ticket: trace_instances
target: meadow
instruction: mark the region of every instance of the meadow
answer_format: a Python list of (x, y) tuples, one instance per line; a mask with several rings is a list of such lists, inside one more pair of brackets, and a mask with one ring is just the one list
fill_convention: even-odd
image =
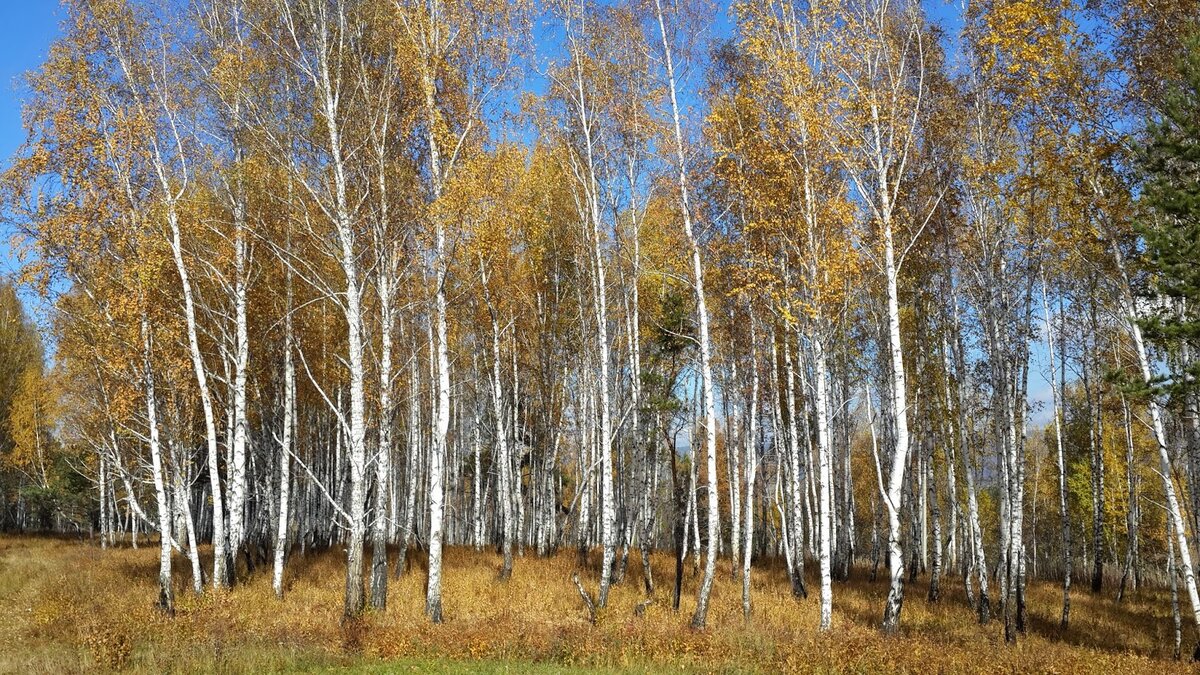
[[(569, 552), (544, 560), (531, 555), (518, 558), (510, 581), (498, 581), (499, 559), (492, 551), (447, 550), (444, 585), (445, 623), (432, 626), (423, 615), (425, 568), (417, 555), (409, 573), (391, 583), (388, 608), (348, 625), (341, 621), (345, 560), (337, 550), (294, 557), (287, 568), (285, 598), (275, 599), (268, 570), (261, 570), (230, 590), (193, 595), (183, 559), (177, 560), (177, 613), (170, 618), (155, 610), (157, 547), (102, 549), (90, 542), (65, 539), (3, 536), (0, 545), (0, 672), (57, 673), (102, 670), (136, 672), (533, 672), (940, 672), (1193, 673), (1194, 664), (1172, 661), (1170, 604), (1166, 591), (1145, 588), (1118, 605), (1110, 594), (1073, 593), (1072, 627), (1060, 633), (1057, 623), (1062, 591), (1054, 582), (1029, 583), (1030, 630), (1015, 646), (1003, 644), (1001, 622), (980, 626), (965, 603), (960, 578), (949, 578), (940, 603), (928, 604), (922, 580), (907, 588), (900, 635), (885, 637), (877, 628), (886, 588), (884, 580), (869, 582), (869, 569), (856, 569), (849, 582), (834, 584), (834, 620), (831, 632), (819, 634), (817, 599), (793, 600), (783, 568), (756, 567), (753, 573), (753, 616), (748, 624), (741, 615), (740, 581), (732, 580), (728, 560), (721, 560), (707, 631), (697, 632), (688, 627), (699, 575), (686, 565), (682, 609), (673, 612), (669, 598), (674, 561), (667, 554), (653, 557), (657, 596), (640, 617), (634, 611), (643, 600), (640, 565), (632, 558), (629, 572), (593, 625), (570, 578), (578, 560)], [(580, 578), (593, 589), (596, 581), (590, 570)]]

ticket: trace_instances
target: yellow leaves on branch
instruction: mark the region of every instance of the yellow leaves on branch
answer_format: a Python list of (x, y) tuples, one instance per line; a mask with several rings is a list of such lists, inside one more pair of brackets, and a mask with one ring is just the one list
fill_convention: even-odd
[(1070, 76), (1071, 60), (1070, 54), (1076, 26), (1067, 16), (1068, 3), (1063, 0), (994, 0), (983, 7), (977, 39), (977, 45), (984, 72), (997, 79), (1001, 88), (1017, 102), (1037, 103), (1062, 81)]
[(50, 445), (53, 441), (51, 428), (58, 415), (56, 394), (43, 375), (41, 363), (27, 368), (20, 376), (16, 391), (9, 405), (7, 424), (13, 447), (11, 452), (6, 455), (7, 462), (29, 475), (43, 487), (48, 487)]

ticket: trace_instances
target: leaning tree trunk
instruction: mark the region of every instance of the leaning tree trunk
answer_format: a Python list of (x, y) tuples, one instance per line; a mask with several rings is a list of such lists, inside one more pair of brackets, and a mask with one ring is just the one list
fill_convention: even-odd
[(224, 509), (219, 467), (219, 454), (215, 418), (206, 369), (200, 347), (195, 308), (190, 279), (183, 257), (182, 238), (177, 215), (172, 201), (168, 203), (168, 222), (171, 232), (171, 250), (177, 273), (180, 278), (184, 302), (184, 314), (191, 360), (204, 416), (207, 447), (207, 466), (209, 474), (212, 504), (213, 586), (218, 588), (227, 584), (229, 572), (227, 568), (228, 556)]
[[(1163, 483), (1168, 517), (1178, 551), (1179, 572), (1190, 600), (1195, 626), (1200, 630), (1200, 601), (1194, 569), (1179, 501), (1172, 477), (1171, 461), (1168, 449), (1166, 433), (1158, 400), (1152, 396), (1148, 402), (1160, 465), (1159, 473)], [(1142, 377), (1145, 382), (1152, 382), (1152, 373), (1140, 326), (1137, 321), (1137, 311), (1129, 289), (1131, 288), (1121, 255), (1114, 245), (1113, 253), (1124, 282), (1122, 288), (1127, 321), (1134, 344)], [(1193, 659), (1200, 659), (1200, 644), (1193, 654)]]
[(672, 50), (661, 0), (655, 0), (656, 15), (663, 51), (663, 62), (672, 115), (675, 162), (674, 168), (678, 182), (680, 206), (684, 233), (689, 245), (692, 280), (696, 301), (700, 355), (700, 370), (703, 404), (707, 482), (707, 542), (704, 575), (698, 592), (697, 607), (692, 619), (692, 626), (699, 629), (705, 627), (709, 600), (715, 574), (717, 548), (719, 544), (719, 494), (716, 449), (716, 426), (711, 357), (712, 348), (700, 246), (692, 221), (686, 159)]

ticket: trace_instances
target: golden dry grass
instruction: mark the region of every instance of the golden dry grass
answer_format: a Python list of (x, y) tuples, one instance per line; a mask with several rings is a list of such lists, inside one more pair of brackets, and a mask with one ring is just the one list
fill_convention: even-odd
[[(511, 581), (497, 582), (498, 556), (461, 549), (447, 550), (444, 596), (446, 623), (434, 627), (423, 618), (424, 570), (420, 561), (401, 580), (392, 582), (387, 612), (369, 614), (354, 627), (340, 624), (344, 561), (336, 551), (293, 559), (288, 569), (286, 598), (278, 602), (271, 593), (269, 572), (258, 574), (231, 591), (193, 596), (188, 589), (184, 561), (178, 559), (177, 615), (170, 619), (154, 610), (156, 551), (153, 547), (104, 551), (90, 545), (54, 539), (0, 537), (0, 672), (75, 672), (104, 668), (147, 672), (329, 670), (472, 672), (559, 672), (570, 669), (718, 672), (967, 672), (1157, 673), (1192, 672), (1191, 665), (1169, 661), (1171, 625), (1166, 594), (1146, 591), (1118, 606), (1109, 596), (1074, 593), (1072, 629), (1061, 636), (1056, 626), (1061, 592), (1055, 583), (1030, 584), (1030, 633), (1014, 647), (1003, 644), (999, 622), (981, 628), (964, 602), (959, 578), (949, 579), (941, 604), (927, 604), (923, 582), (909, 589), (900, 636), (886, 638), (876, 629), (886, 588), (882, 581), (870, 584), (861, 570), (850, 583), (834, 585), (834, 630), (819, 635), (817, 599), (793, 600), (782, 569), (755, 569), (753, 589), (754, 617), (748, 625), (741, 619), (740, 584), (731, 580), (728, 560), (721, 563), (706, 632), (688, 629), (697, 580), (688, 564), (681, 612), (671, 611), (668, 586), (674, 562), (666, 555), (653, 559), (659, 596), (642, 617), (634, 617), (634, 606), (642, 600), (640, 567), (632, 558), (627, 582), (616, 587), (596, 626), (592, 626), (570, 579), (576, 559), (567, 553), (551, 559), (518, 558)], [(591, 573), (580, 575), (594, 587)]]

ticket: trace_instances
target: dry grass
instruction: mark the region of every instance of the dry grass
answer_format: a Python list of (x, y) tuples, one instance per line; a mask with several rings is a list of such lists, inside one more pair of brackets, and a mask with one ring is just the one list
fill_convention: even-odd
[[(156, 557), (154, 548), (102, 551), (95, 547), (56, 539), (2, 538), (0, 550), (0, 672), (75, 672), (100, 668), (151, 672), (327, 670), (450, 672), (560, 672), (567, 669), (726, 672), (1068, 672), (1072, 673), (1191, 672), (1190, 665), (1169, 661), (1171, 626), (1166, 594), (1146, 591), (1119, 606), (1109, 597), (1075, 593), (1072, 629), (1061, 636), (1056, 626), (1061, 592), (1055, 584), (1030, 585), (1030, 634), (1014, 648), (1003, 644), (999, 622), (981, 628), (963, 601), (960, 579), (950, 579), (940, 605), (927, 604), (922, 582), (909, 589), (900, 637), (886, 638), (876, 630), (886, 586), (868, 583), (863, 572), (847, 584), (834, 584), (834, 629), (827, 635), (817, 634), (817, 600), (793, 601), (782, 569), (755, 569), (752, 623), (741, 620), (740, 585), (730, 579), (728, 560), (721, 564), (706, 632), (688, 629), (697, 581), (688, 564), (681, 612), (671, 611), (668, 586), (674, 562), (664, 555), (653, 560), (660, 595), (640, 619), (633, 612), (642, 599), (640, 566), (632, 558), (627, 582), (614, 588), (609, 605), (593, 627), (570, 580), (576, 559), (566, 554), (552, 559), (518, 558), (511, 581), (497, 582), (498, 557), (461, 549), (447, 551), (444, 596), (446, 623), (433, 627), (422, 617), (425, 573), (421, 562), (391, 587), (387, 612), (369, 614), (354, 626), (340, 625), (344, 559), (335, 552), (294, 559), (288, 568), (286, 599), (277, 602), (271, 591), (269, 573), (259, 574), (230, 592), (191, 595), (182, 559), (177, 616), (168, 619), (154, 610)], [(596, 580), (590, 572), (581, 576), (594, 587)]]

